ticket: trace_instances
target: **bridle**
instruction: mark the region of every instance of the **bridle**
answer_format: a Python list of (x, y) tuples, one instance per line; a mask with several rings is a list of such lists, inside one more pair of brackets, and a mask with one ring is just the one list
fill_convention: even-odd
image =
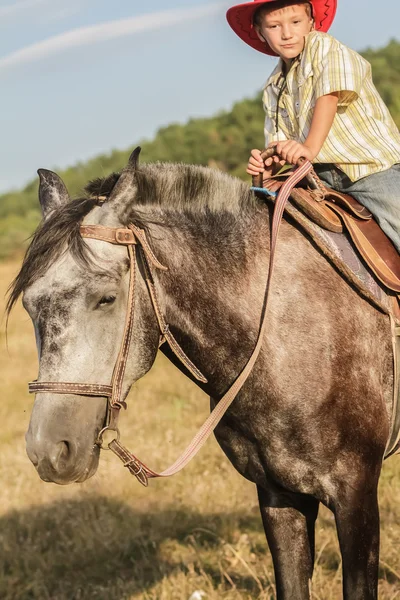
[[(114, 368), (110, 385), (66, 382), (48, 382), (34, 381), (29, 384), (29, 393), (69, 394), (93, 397), (104, 397), (108, 399), (108, 407), (105, 425), (99, 434), (96, 444), (103, 449), (103, 436), (106, 431), (113, 431), (116, 436), (107, 446), (118, 456), (129, 470), (143, 485), (147, 486), (149, 478), (170, 476), (181, 470), (202, 447), (223, 416), (249, 376), (260, 352), (266, 327), (266, 311), (274, 264), (275, 251), (279, 228), (285, 205), (292, 188), (312, 170), (312, 164), (305, 160), (293, 173), (282, 186), (275, 204), (272, 224), (270, 257), (268, 275), (262, 311), (261, 323), (255, 348), (245, 367), (214, 409), (187, 448), (171, 467), (160, 473), (153, 471), (143, 463), (120, 443), (120, 433), (118, 427), (118, 419), (121, 408), (127, 406), (122, 397), (122, 388), (133, 328), (134, 314), (134, 298), (137, 257), (141, 262), (147, 287), (160, 332), (160, 345), (166, 341), (176, 356), (198, 381), (205, 383), (208, 381), (187, 356), (173, 335), (161, 311), (154, 283), (153, 268), (165, 271), (169, 270), (159, 262), (152, 250), (142, 229), (132, 224), (125, 228), (114, 228), (97, 225), (82, 225), (79, 230), (83, 238), (94, 239), (117, 245), (126, 246), (129, 258), (130, 268), (129, 288), (124, 330), (121, 345)], [(270, 155), (274, 153), (272, 148)]]
[[(83, 238), (95, 239), (116, 245), (121, 245), (127, 248), (129, 259), (129, 284), (126, 315), (122, 341), (113, 371), (110, 385), (62, 382), (44, 382), (34, 381), (29, 384), (29, 393), (75, 394), (84, 396), (103, 397), (108, 398), (108, 407), (105, 425), (98, 435), (96, 444), (103, 448), (103, 435), (108, 430), (116, 433), (118, 444), (120, 435), (118, 427), (118, 419), (121, 408), (126, 408), (126, 404), (122, 397), (122, 388), (133, 329), (134, 313), (134, 294), (135, 290), (137, 253), (140, 258), (149, 294), (160, 332), (159, 347), (166, 341), (177, 357), (198, 381), (205, 383), (208, 381), (187, 356), (173, 335), (162, 313), (155, 288), (152, 267), (165, 271), (169, 270), (160, 263), (154, 254), (148, 242), (144, 231), (131, 223), (127, 228), (114, 228), (97, 225), (82, 225), (79, 232)], [(135, 465), (132, 465), (136, 472)]]

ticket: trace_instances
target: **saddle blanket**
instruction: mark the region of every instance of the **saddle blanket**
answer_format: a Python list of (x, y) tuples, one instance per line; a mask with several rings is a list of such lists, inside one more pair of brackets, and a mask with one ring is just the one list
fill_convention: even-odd
[(289, 201), (285, 208), (286, 213), (290, 215), (313, 240), (326, 258), (332, 262), (339, 271), (350, 283), (354, 285), (361, 295), (373, 303), (386, 314), (392, 314), (393, 310), (393, 306), (391, 296), (383, 287), (379, 281), (358, 254), (350, 237), (346, 232), (340, 233), (332, 232), (321, 227), (317, 224), (310, 220), (304, 215)]

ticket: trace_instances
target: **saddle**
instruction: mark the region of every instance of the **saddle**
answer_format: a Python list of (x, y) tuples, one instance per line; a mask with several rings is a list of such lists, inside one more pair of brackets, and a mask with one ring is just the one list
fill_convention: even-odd
[[(334, 190), (324, 185), (315, 172), (311, 171), (291, 192), (290, 199), (296, 208), (312, 221), (322, 228), (335, 233), (348, 233), (359, 254), (382, 285), (396, 295), (400, 294), (400, 256), (392, 242), (381, 229), (369, 211), (351, 196)], [(264, 180), (262, 176), (253, 178), (253, 189), (257, 195), (262, 196), (265, 200), (265, 193), (272, 192), (277, 192), (291, 173), (291, 171)]]

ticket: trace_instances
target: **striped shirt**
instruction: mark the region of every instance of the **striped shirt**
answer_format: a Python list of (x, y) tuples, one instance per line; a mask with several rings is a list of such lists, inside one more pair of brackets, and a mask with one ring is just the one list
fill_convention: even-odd
[(282, 72), (283, 63), (281, 59), (264, 87), (263, 102), (266, 114), (265, 125), (266, 145), (273, 141), (292, 139), (304, 144), (309, 132), (315, 104), (318, 97), (339, 91), (337, 111), (330, 131), (314, 163), (333, 163), (348, 175), (351, 181), (356, 181), (361, 178), (389, 168), (400, 161), (400, 134), (387, 108), (372, 81), (370, 64), (356, 52), (350, 49), (328, 34), (313, 30), (307, 37), (304, 50), (293, 62), (286, 77)]

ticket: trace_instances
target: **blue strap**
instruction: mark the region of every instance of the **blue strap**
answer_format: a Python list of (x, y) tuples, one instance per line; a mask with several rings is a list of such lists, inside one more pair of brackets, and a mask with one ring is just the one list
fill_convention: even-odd
[(267, 189), (268, 188), (256, 187), (251, 187), (250, 190), (256, 192), (262, 193), (268, 196), (275, 197), (277, 196), (277, 192), (273, 192)]

